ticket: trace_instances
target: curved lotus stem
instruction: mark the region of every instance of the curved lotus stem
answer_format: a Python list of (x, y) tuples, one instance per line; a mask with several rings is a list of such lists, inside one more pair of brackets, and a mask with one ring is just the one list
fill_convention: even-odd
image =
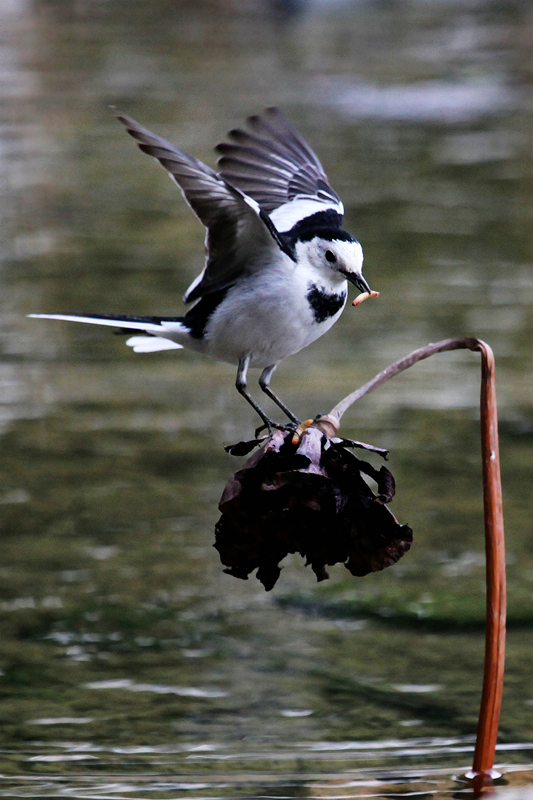
[(327, 414), (318, 418), (315, 423), (327, 436), (335, 436), (342, 416), (349, 407), (363, 396), (414, 364), (437, 353), (458, 349), (467, 349), (480, 352), (482, 361), (481, 396), (480, 400), (484, 503), (487, 595), (486, 600), (486, 635), (484, 677), (476, 742), (472, 771), (466, 776), (471, 780), (475, 793), (492, 792), (493, 778), (499, 776), (493, 768), (502, 694), (504, 670), (506, 601), (504, 535), (501, 482), (500, 476), (494, 356), (490, 346), (478, 339), (464, 337), (444, 340), (418, 349), (388, 367), (363, 386), (346, 397)]

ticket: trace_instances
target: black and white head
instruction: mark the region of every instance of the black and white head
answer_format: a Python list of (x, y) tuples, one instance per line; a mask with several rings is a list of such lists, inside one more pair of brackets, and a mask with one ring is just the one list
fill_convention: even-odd
[(343, 283), (346, 279), (353, 284), (363, 293), (371, 290), (362, 275), (363, 259), (363, 253), (361, 245), (353, 236), (339, 228), (334, 229), (319, 229), (312, 231), (302, 237), (298, 237), (294, 243), (294, 250), (297, 262), (303, 265), (307, 265), (327, 282), (334, 286)]

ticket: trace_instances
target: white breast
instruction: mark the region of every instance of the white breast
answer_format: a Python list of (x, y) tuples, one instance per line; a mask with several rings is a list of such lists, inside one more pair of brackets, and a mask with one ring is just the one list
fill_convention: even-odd
[[(302, 349), (325, 333), (336, 321), (342, 312), (342, 307), (332, 316), (321, 322), (317, 322), (307, 297), (313, 276), (308, 269), (303, 269), (294, 264), (287, 256), (277, 265), (264, 270), (232, 288), (219, 308), (215, 311), (206, 328), (204, 351), (220, 360), (236, 364), (243, 356), (250, 355), (250, 366), (263, 368), (272, 365)], [(330, 288), (330, 292), (346, 292), (347, 282), (343, 281)]]

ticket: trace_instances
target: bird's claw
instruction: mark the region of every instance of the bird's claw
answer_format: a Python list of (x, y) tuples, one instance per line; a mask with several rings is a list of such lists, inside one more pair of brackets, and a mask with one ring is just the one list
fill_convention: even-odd
[(282, 424), (276, 423), (270, 420), (265, 420), (265, 422), (255, 430), (254, 434), (257, 439), (263, 430), (267, 429), (269, 438), (273, 435), (275, 430), (288, 431), (295, 431), (300, 424), (300, 420), (295, 420)]

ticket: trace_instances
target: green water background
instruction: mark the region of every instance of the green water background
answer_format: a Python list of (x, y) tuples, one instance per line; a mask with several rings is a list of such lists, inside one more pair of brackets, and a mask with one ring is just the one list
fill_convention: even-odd
[[(345, 417), (342, 434), (388, 448), (398, 491), (391, 510), (415, 530), (412, 550), (395, 568), (357, 580), (338, 565), (320, 586), (298, 557), (288, 558), (276, 589), (267, 595), (254, 578), (245, 583), (224, 575), (212, 545), (218, 498), (240, 461), (225, 454), (221, 445), (249, 437), (257, 419), (234, 390), (234, 369), (186, 352), (138, 356), (104, 329), (26, 319), (28, 312), (87, 311), (171, 315), (180, 314), (182, 294), (203, 265), (203, 231), (163, 171), (134, 148), (108, 107), (114, 105), (212, 165), (212, 147), (247, 116), (269, 105), (280, 105), (312, 143), (346, 206), (345, 226), (364, 244), (366, 278), (382, 296), (346, 313), (329, 335), (281, 365), (272, 385), (303, 419), (326, 411), (348, 392), (415, 347), (453, 335), (473, 335), (488, 340), (496, 353), (509, 579), (509, 643), (500, 742), (533, 742), (531, 668), (533, 597), (531, 486), (533, 476), (531, 105), (533, 14), (526, 3), (313, 3), (288, 18), (261, 2), (6, 2), (0, 7), (1, 113), (0, 431), (1, 435), (0, 725), (4, 774), (58, 771), (57, 762), (28, 759), (28, 747), (41, 756), (57, 751), (58, 742), (104, 750), (145, 746), (255, 753), (248, 763), (257, 770), (272, 753), (287, 752), (293, 769), (295, 743), (440, 739), (474, 737), (483, 671), (484, 555), (478, 420), (479, 360), (473, 353), (442, 354), (414, 368), (355, 406)], [(141, 771), (149, 762), (130, 752), (109, 761)], [(469, 761), (445, 748), (428, 763)], [(210, 771), (207, 759), (179, 763), (182, 770)], [(511, 748), (499, 760), (519, 764), (528, 758)], [(81, 768), (75, 760), (60, 763), (65, 772)], [(424, 756), (405, 756), (402, 763), (420, 763)]]

